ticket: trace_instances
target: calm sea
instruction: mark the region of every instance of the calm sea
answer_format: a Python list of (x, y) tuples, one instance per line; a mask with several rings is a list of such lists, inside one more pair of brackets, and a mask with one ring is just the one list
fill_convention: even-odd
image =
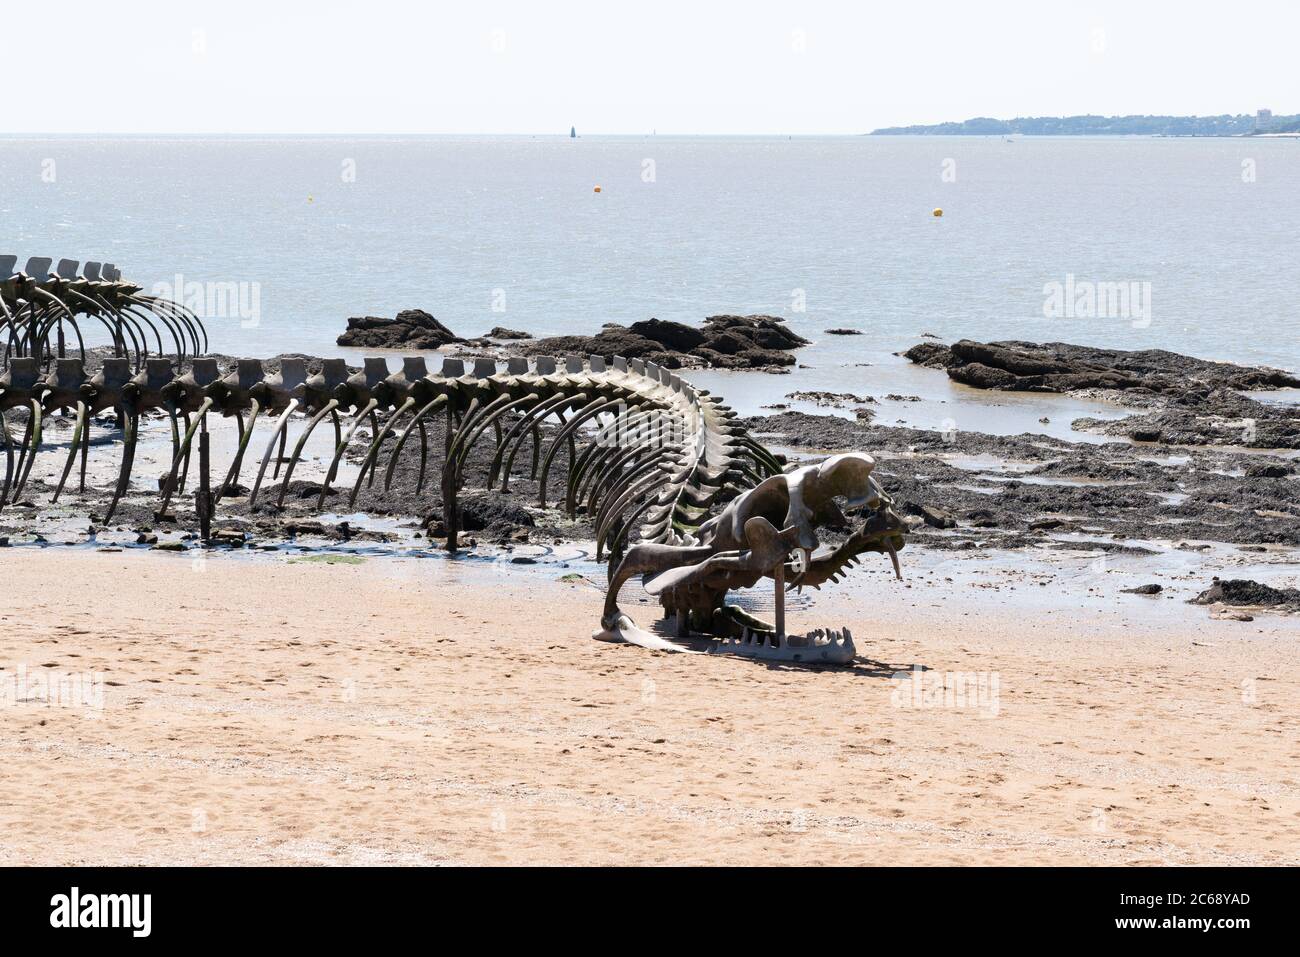
[[(800, 354), (808, 369), (784, 382), (873, 388), (872, 371), (926, 332), (951, 338), (1055, 340), (1135, 349), (1157, 347), (1208, 357), (1300, 368), (1300, 140), (1093, 138), (707, 138), (587, 137), (259, 138), (0, 138), (0, 253), (114, 261), (140, 284), (237, 283), (245, 303), (209, 320), (214, 349), (249, 356), (293, 350), (330, 355), (347, 317), (422, 307), (465, 336), (499, 325), (545, 333), (594, 331), (603, 323), (656, 317), (694, 323), (715, 312), (778, 314), (818, 344)], [(835, 326), (861, 329), (864, 337), (827, 337)]]

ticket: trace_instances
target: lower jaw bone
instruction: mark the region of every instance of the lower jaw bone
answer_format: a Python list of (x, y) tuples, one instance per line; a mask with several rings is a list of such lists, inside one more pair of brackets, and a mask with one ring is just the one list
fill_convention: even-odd
[(847, 664), (855, 658), (856, 651), (851, 633), (848, 628), (837, 630), (816, 629), (805, 635), (778, 636), (775, 632), (755, 631), (747, 627), (739, 638), (716, 639), (709, 650), (709, 654), (728, 654), (757, 659), (809, 663)]

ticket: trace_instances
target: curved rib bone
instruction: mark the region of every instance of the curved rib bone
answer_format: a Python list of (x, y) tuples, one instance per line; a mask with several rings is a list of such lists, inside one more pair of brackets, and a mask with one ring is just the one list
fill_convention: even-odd
[[(610, 585), (603, 622), (607, 636), (649, 641), (617, 608), (618, 590), (631, 576), (654, 573), (649, 589), (678, 620), (680, 630), (704, 629), (723, 641), (713, 649), (783, 660), (842, 660), (853, 651), (847, 631), (785, 636), (779, 604), (775, 631), (724, 602), (726, 591), (771, 578), (781, 590), (835, 581), (867, 551), (888, 555), (897, 575), (905, 528), (872, 476), (869, 456), (848, 454), (786, 472), (780, 459), (747, 434), (731, 409), (656, 364), (618, 358), (512, 359), (503, 370), (493, 360), (447, 358), (439, 375), (429, 375), (422, 357), (409, 358), (391, 375), (383, 359), (366, 359), (362, 370), (350, 376), (342, 359), (332, 359), (308, 379), (304, 360), (290, 357), (269, 377), (258, 360), (241, 359), (224, 378), (212, 359), (197, 358), (178, 376), (187, 355), (207, 347), (202, 325), (185, 307), (145, 295), (110, 264), (61, 260), (51, 273), (51, 260), (33, 257), (24, 272), (15, 272), (16, 257), (0, 256), (0, 427), (7, 463), (0, 505), (23, 494), (41, 443), (43, 414), (76, 409), (76, 423), (53, 499), (65, 489), (78, 452), (82, 457), (83, 488), (91, 416), (112, 409), (125, 427), (121, 466), (106, 514), (111, 518), (126, 494), (146, 412), (163, 410), (171, 428), (171, 466), (162, 484), (160, 512), (164, 514), (188, 466), (194, 437), (214, 409), (235, 422), (240, 441), (217, 497), (235, 484), (260, 417), (275, 417), (248, 501), (255, 508), (271, 458), (285, 467), (275, 507), (280, 508), (312, 430), (329, 415), (334, 423), (334, 447), (314, 505), (321, 510), (362, 419), (373, 431), (348, 498), (354, 508), (364, 482), (373, 488), (383, 447), (394, 436), (382, 487), (390, 490), (403, 447), (416, 430), (422, 439), (416, 494), (425, 486), (429, 417), (445, 407), (447, 424), (440, 483), (448, 550), (456, 549), (461, 515), (457, 500), (473, 450), (490, 427), (497, 443), (487, 466), (487, 485), (508, 493), (514, 461), (525, 441), (533, 442), (529, 472), (538, 483), (538, 502), (547, 507), (551, 474), (563, 448), (569, 449), (562, 506), (575, 519), (582, 504), (595, 534), (597, 557), (610, 554)], [(105, 329), (116, 354), (89, 380), (79, 357), (86, 349), (81, 325)], [(849, 521), (834, 502), (845, 499), (858, 527), (838, 549), (819, 550), (816, 529)], [(27, 433), (16, 450), (5, 412), (24, 408)], [(286, 458), (289, 430), (302, 412), (307, 423)], [(175, 349), (175, 366), (160, 354), (168, 338)]]

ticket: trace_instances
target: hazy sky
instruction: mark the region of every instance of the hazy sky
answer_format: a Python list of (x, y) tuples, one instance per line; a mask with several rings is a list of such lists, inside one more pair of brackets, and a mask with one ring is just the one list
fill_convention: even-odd
[(1296, 69), (1300, 2), (1019, 2), (930, 0), (879, 2), (713, 2), (705, 0), (478, 2), (319, 2), (128, 0), (112, 4), (73, 2), (8, 4), (3, 15), (0, 79), (9, 96), (0, 126), (4, 132), (345, 132), (557, 133), (574, 124), (584, 133), (853, 133), (878, 127), (985, 116), (1152, 113), (1300, 112), (1300, 75)]

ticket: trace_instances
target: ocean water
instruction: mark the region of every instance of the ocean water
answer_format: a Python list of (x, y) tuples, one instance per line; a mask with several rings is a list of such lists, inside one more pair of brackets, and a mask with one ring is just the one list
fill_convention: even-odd
[[(780, 315), (815, 344), (799, 354), (804, 368), (789, 377), (705, 376), (747, 396), (750, 407), (794, 388), (921, 392), (936, 423), (954, 387), (917, 375), (892, 355), (930, 332), (941, 338), (1061, 340), (1129, 349), (1164, 348), (1201, 356), (1300, 369), (1300, 140), (944, 137), (711, 138), (584, 137), (253, 138), (0, 138), (0, 253), (113, 261), (148, 289), (160, 283), (239, 283), (244, 305), (207, 318), (214, 350), (255, 357), (287, 351), (340, 354), (333, 342), (349, 317), (423, 307), (464, 337), (501, 325), (542, 334), (595, 331), (605, 321), (628, 323), (651, 316), (693, 323), (718, 312)], [(1045, 316), (1051, 283), (1136, 283), (1128, 313)], [(835, 326), (860, 329), (862, 337), (826, 336)]]

